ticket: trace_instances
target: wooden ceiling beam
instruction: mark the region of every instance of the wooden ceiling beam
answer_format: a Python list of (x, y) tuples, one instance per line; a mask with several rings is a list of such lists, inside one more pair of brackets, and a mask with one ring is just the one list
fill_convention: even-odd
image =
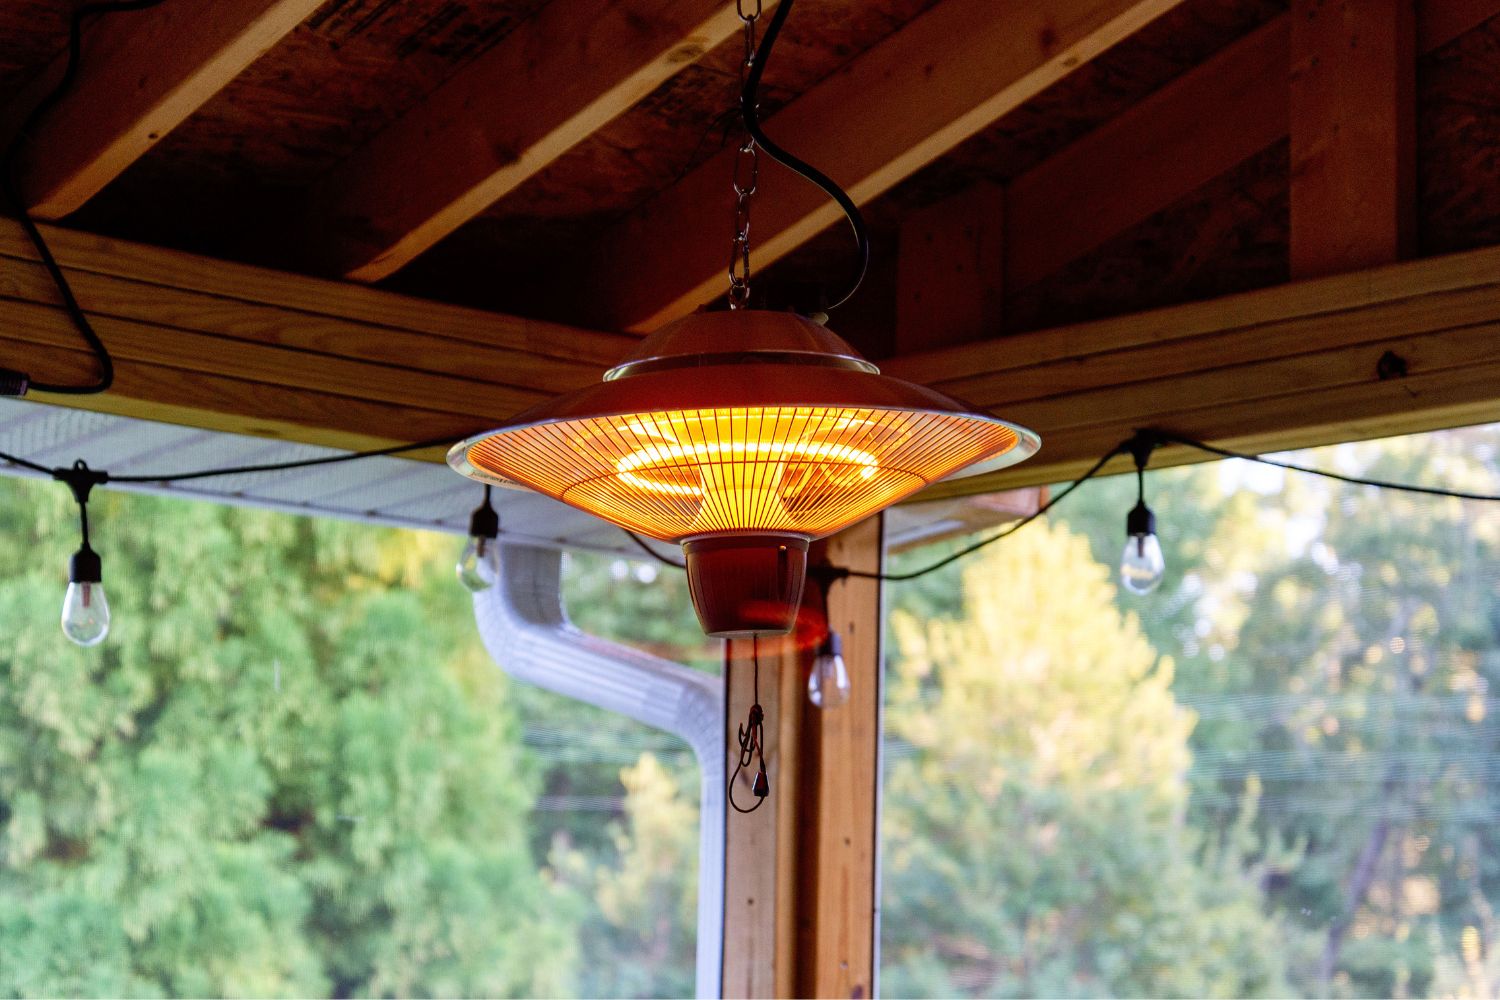
[[(840, 182), (858, 203), (873, 199), (1173, 7), (1181, 0), (1051, 0), (1021, 5), (998, 5), (992, 0), (944, 0), (772, 116), (765, 125), (773, 138)], [(727, 222), (734, 150), (725, 150), (601, 237), (591, 275), (578, 285), (590, 288), (598, 304), (589, 321), (604, 328), (646, 331), (714, 299), (724, 291), (727, 243), (722, 226), (703, 224), (704, 214), (723, 205)], [(754, 258), (761, 269), (839, 220), (839, 211), (824, 194), (779, 167), (762, 168), (752, 228)]]
[[(27, 141), (21, 162), (20, 191), (34, 217), (56, 220), (76, 210), (306, 18), (323, 0), (239, 0), (230, 4), (205, 0), (172, 0), (155, 8), (104, 15), (85, 28), (78, 74), (73, 86), (44, 117)], [(0, 116), (15, 128), (64, 74), (65, 53)]]
[[(560, 392), (588, 384), (637, 342), (628, 338), (449, 306), (356, 286), (273, 272), (49, 227), (45, 231), (86, 312), (116, 361), (116, 384), (106, 395), (71, 397), (36, 394), (38, 400), (125, 415), (338, 447), (362, 447), (472, 433)], [(17, 223), (0, 220), (0, 363), (53, 381), (91, 378), (94, 361), (63, 312), (57, 293)]]
[[(371, 328), (406, 330), (474, 345), (584, 365), (595, 371), (612, 365), (639, 344), (636, 338), (457, 306), (368, 289), (355, 285), (233, 263), (53, 226), (43, 226), (44, 235), (62, 265), (76, 283), (90, 275), (113, 277), (135, 284), (202, 295), (212, 300), (277, 308), (296, 314), (303, 329), (314, 318), (332, 318)], [(36, 262), (36, 253), (19, 225), (0, 217), (0, 257)], [(8, 274), (0, 271), (0, 296), (3, 290)]]
[(1284, 15), (1266, 24), (1015, 179), (1006, 188), (1007, 285), (1013, 290), (1027, 288), (1287, 135), (1286, 78), (1289, 55), (1289, 22)]
[(1390, 263), (1410, 255), (1416, 237), (1415, 62), (1415, 20), (1412, 0), (1294, 0), (1291, 11), (1290, 122), (1290, 270), (1292, 278), (1307, 278)]
[(646, 0), (628, 4), (581, 0), (555, 0), (333, 171), (318, 185), (310, 199), (305, 231), (322, 265), (355, 280), (370, 282), (389, 276), (563, 155), (567, 151), (736, 32), (742, 26), (734, 5), (717, 0)]
[[(1007, 287), (1027, 288), (1291, 134), (1288, 90), (1292, 53), (1290, 14), (1272, 20), (1007, 185)], [(1430, 0), (1417, 6), (1416, 30), (1419, 53), (1432, 51), (1500, 13), (1500, 0)]]
[(1044, 444), (1037, 458), (994, 475), (942, 484), (925, 498), (1068, 480), (1138, 427), (1155, 426), (1236, 448), (1260, 450), (1307, 446), (1500, 419), (1500, 247), (1344, 274), (1118, 318), (1024, 334), (884, 361), (883, 370), (940, 388), (1040, 432)]
[(1433, 51), (1500, 14), (1500, 5), (1494, 0), (1420, 0), (1417, 4), (1417, 50), (1424, 53)]
[(944, 200), (909, 214), (901, 222), (898, 250), (895, 342), (896, 354), (934, 349), (1001, 334), (1004, 329), (1004, 189), (982, 182)]

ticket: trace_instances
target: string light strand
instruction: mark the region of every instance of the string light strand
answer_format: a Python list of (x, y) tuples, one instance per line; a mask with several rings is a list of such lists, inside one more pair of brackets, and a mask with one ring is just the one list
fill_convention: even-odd
[[(343, 463), (376, 457), (397, 455), (431, 448), (450, 446), (459, 440), (451, 436), (375, 449), (276, 463), (221, 467), (159, 474), (112, 474), (104, 470), (90, 470), (94, 475), (100, 477), (97, 484), (118, 483), (146, 484), (180, 482), (220, 476), (264, 473)], [(65, 481), (72, 469), (66, 467), (49, 467), (17, 455), (0, 451), (0, 462)]]
[(1361, 485), (1423, 495), (1489, 502), (1500, 502), (1500, 494), (1492, 494), (1463, 491), (1354, 476), (1323, 469), (1304, 466), (1255, 454), (1243, 453), (1165, 431), (1149, 430), (1141, 433), (1154, 437), (1159, 443), (1176, 444), (1224, 458), (1248, 461), (1356, 485)]
[[(1120, 455), (1144, 452), (1166, 445), (1179, 445), (1227, 459), (1239, 459), (1346, 483), (1424, 495), (1484, 502), (1500, 502), (1500, 495), (1389, 481), (1340, 473), (1225, 448), (1172, 432), (1155, 429), (1143, 429), (1110, 449), (1079, 477), (1053, 496), (1037, 510), (991, 535), (921, 568), (903, 573), (873, 573), (831, 566), (812, 566), (808, 571), (828, 582), (849, 578), (894, 582), (910, 581), (938, 571), (1007, 537), (1048, 513), (1084, 483), (1097, 477), (1109, 462)], [(682, 569), (682, 564), (659, 553), (637, 535), (627, 531), (627, 535), (648, 555), (662, 564)], [(1144, 464), (1136, 472), (1143, 475)]]

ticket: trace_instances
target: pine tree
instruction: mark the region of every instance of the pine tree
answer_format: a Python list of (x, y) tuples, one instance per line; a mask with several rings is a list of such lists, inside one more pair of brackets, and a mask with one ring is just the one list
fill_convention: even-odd
[(1243, 838), (1203, 837), (1184, 826), (1193, 715), (1173, 699), (1173, 663), (1157, 656), (1134, 619), (1117, 611), (1108, 572), (1091, 559), (1086, 540), (1061, 528), (1038, 523), (976, 557), (963, 573), (964, 616), (955, 620), (896, 614), (892, 625), (901, 654), (889, 665), (887, 777), (883, 807), (882, 988), (895, 995), (1275, 995), (1285, 992), (1274, 924), (1263, 918)]

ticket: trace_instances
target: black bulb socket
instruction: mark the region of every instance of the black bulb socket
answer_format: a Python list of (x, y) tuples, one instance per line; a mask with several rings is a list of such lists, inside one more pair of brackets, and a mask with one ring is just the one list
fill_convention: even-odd
[(17, 370), (0, 368), (0, 397), (23, 397), (27, 394), (30, 384), (29, 376)]
[(1142, 537), (1156, 534), (1156, 520), (1153, 512), (1143, 501), (1139, 501), (1127, 515), (1127, 537)]
[(823, 657), (842, 656), (842, 637), (840, 633), (830, 629), (826, 634), (824, 639), (819, 648), (818, 655)]
[(71, 556), (69, 578), (71, 583), (89, 583), (96, 584), (102, 582), (102, 564), (100, 556), (85, 542), (80, 549)]
[(470, 537), (480, 539), (494, 539), (498, 537), (500, 525), (498, 512), (487, 502), (482, 506), (472, 511), (469, 532)]

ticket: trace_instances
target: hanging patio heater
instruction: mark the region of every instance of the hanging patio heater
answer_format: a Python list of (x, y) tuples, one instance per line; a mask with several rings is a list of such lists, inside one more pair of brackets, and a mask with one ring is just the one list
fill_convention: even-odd
[(526, 486), (639, 534), (683, 546), (692, 598), (706, 634), (724, 637), (783, 634), (793, 627), (803, 588), (809, 542), (836, 532), (944, 478), (987, 472), (1034, 455), (1040, 441), (1032, 431), (982, 413), (934, 390), (885, 375), (825, 327), (792, 313), (743, 309), (691, 315), (655, 331), (629, 358), (607, 372), (602, 382), (539, 405), (451, 449), (449, 463), (464, 476), (499, 486)]

